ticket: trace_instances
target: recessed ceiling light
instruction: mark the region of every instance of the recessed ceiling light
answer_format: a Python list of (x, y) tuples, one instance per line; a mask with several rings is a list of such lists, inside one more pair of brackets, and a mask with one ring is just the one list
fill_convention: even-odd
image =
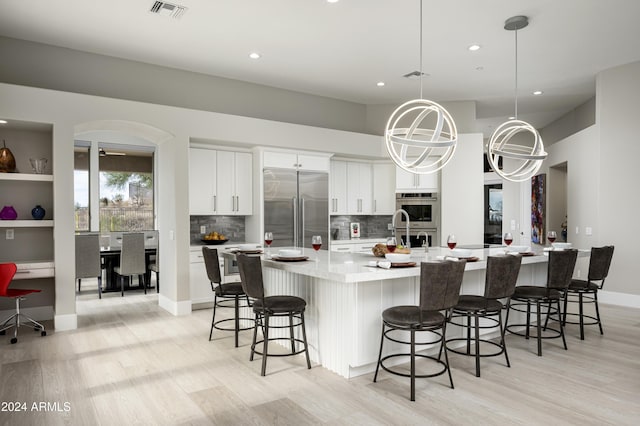
[(327, 0), (328, 3), (336, 3), (340, 0)]
[(377, 85), (378, 87), (382, 87), (385, 86), (385, 83), (382, 81), (378, 82)]
[(472, 44), (474, 45), (470, 45), (468, 48), (469, 51), (476, 51), (480, 49), (481, 47), (481, 46), (477, 44)]
[(478, 66), (475, 68), (477, 71), (481, 71), (484, 70), (484, 67), (482, 66)]
[(537, 96), (538, 95), (542, 95), (543, 93), (543, 91), (539, 90), (532, 92), (532, 94)]
[(5, 120), (0, 120), (0, 124), (7, 124), (7, 121)]
[(260, 54), (256, 52), (253, 52), (249, 54), (249, 57), (252, 59), (257, 59), (261, 58), (261, 55)]

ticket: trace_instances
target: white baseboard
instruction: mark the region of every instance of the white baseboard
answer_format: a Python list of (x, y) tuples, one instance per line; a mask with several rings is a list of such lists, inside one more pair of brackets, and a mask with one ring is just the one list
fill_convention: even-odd
[(183, 301), (176, 301), (172, 300), (161, 294), (159, 294), (158, 300), (159, 306), (170, 313), (175, 316), (189, 315), (192, 311), (191, 300)]
[[(40, 306), (36, 307), (20, 308), (21, 313), (37, 321), (45, 321), (54, 319), (54, 313), (53, 306)], [(15, 314), (15, 308), (10, 310), (6, 310), (0, 311), (0, 321), (1, 321)]]
[(640, 309), (640, 295), (607, 291), (602, 290), (598, 292), (598, 301), (602, 303), (615, 305)]
[(61, 331), (72, 330), (77, 329), (77, 314), (68, 314), (64, 315), (54, 315), (54, 327), (56, 331)]

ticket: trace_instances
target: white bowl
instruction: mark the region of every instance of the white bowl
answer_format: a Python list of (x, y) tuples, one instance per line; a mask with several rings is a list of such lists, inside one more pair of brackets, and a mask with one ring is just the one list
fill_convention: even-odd
[(469, 249), (463, 249), (457, 248), (451, 250), (451, 254), (453, 257), (462, 258), (468, 258), (472, 256), (472, 251)]
[(278, 251), (278, 256), (283, 257), (296, 257), (301, 256), (302, 252), (301, 250), (291, 249), (282, 249)]
[(551, 245), (556, 249), (571, 249), (572, 247), (572, 243), (559, 242), (555, 242)]
[(240, 244), (238, 245), (238, 249), (242, 251), (256, 250), (258, 246), (258, 244), (254, 243), (248, 243), (246, 244)]
[(531, 251), (531, 248), (528, 246), (509, 246), (508, 248), (507, 246), (507, 251), (512, 252), (522, 253), (526, 253)]
[(394, 253), (388, 253), (384, 255), (386, 259), (387, 260), (393, 263), (400, 263), (409, 262), (410, 260), (410, 254)]

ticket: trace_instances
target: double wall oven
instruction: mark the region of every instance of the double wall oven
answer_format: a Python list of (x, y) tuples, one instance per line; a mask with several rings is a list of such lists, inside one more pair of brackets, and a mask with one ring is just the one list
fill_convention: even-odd
[(407, 212), (409, 219), (409, 236), (406, 235), (406, 219), (404, 215), (400, 214), (397, 215), (395, 225), (395, 235), (398, 240), (402, 240), (405, 244), (409, 242), (412, 248), (422, 247), (425, 242), (429, 247), (439, 245), (440, 211), (440, 204), (436, 193), (396, 193), (396, 210), (401, 209)]

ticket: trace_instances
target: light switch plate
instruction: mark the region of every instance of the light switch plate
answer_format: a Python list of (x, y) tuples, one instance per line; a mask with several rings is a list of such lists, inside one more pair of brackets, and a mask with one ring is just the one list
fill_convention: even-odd
[(393, 225), (390, 223), (388, 223), (387, 228), (389, 230), (393, 230)]
[(590, 236), (591, 236), (593, 231), (592, 232), (592, 227), (586, 227), (585, 230), (585, 235)]
[(14, 238), (14, 230), (12, 229), (7, 229), (6, 232), (6, 240), (13, 240)]
[(200, 226), (200, 232), (201, 234), (205, 234), (206, 232), (206, 227), (207, 226), (204, 225)]

